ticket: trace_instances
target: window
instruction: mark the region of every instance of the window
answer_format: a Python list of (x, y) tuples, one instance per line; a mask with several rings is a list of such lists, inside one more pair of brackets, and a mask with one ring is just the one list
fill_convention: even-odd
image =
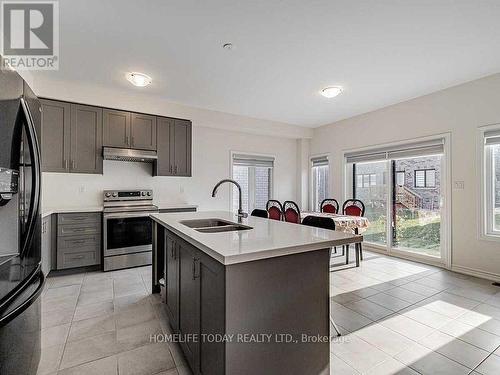
[[(274, 161), (274, 157), (269, 157), (238, 154), (233, 154), (232, 178), (241, 185), (242, 191), (242, 204), (244, 212), (251, 213), (252, 210), (257, 208), (265, 210), (267, 201), (272, 197), (272, 180)], [(233, 211), (237, 211), (239, 205), (237, 188), (233, 187), (232, 206)]]
[(412, 143), (383, 146), (367, 151), (350, 152), (345, 154), (348, 173), (353, 177), (353, 196), (365, 203), (365, 215), (370, 221), (371, 225), (363, 234), (364, 240), (368, 243), (398, 254), (415, 254), (432, 259), (439, 258), (444, 259), (445, 254), (442, 250), (444, 230), (442, 211), (446, 179), (441, 179), (445, 158), (445, 138), (435, 139)]
[(434, 169), (419, 169), (421, 170), (416, 170), (414, 171), (414, 175), (415, 187), (418, 188), (435, 188), (436, 186), (436, 170)]
[(498, 131), (485, 132), (485, 189), (486, 197), (485, 201), (486, 205), (486, 228), (487, 234), (500, 235), (500, 130)]
[(371, 173), (369, 174), (357, 174), (357, 187), (360, 188), (374, 186), (378, 185), (377, 184), (377, 178), (376, 174)]
[(396, 174), (396, 182), (397, 186), (404, 186), (405, 184), (405, 172), (403, 171), (397, 171)]
[(329, 165), (328, 160), (326, 156), (320, 157), (311, 159), (312, 194), (312, 198), (313, 210), (320, 211), (320, 207), (321, 203), (324, 199), (328, 198), (329, 192)]

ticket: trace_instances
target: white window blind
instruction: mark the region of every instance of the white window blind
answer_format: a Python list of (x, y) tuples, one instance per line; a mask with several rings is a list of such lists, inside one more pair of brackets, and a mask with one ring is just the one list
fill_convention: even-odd
[(399, 159), (422, 156), (425, 155), (438, 155), (444, 153), (444, 138), (440, 138), (434, 140), (411, 143), (403, 145), (391, 146), (376, 148), (366, 151), (350, 152), (345, 154), (346, 161), (349, 163), (355, 163)]
[(256, 167), (258, 166), (263, 167), (274, 168), (274, 157), (266, 156), (261, 156), (242, 154), (233, 154), (233, 165)]
[(488, 131), (484, 133), (485, 143), (485, 145), (495, 145), (500, 144), (500, 130), (496, 130), (492, 131)]
[(328, 166), (328, 160), (327, 156), (320, 156), (322, 157), (317, 157), (311, 158), (311, 162), (313, 167), (320, 166)]

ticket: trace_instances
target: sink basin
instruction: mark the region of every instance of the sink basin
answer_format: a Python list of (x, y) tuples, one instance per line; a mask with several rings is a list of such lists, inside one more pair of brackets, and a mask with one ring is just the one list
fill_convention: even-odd
[(180, 221), (180, 223), (194, 229), (199, 232), (204, 233), (216, 233), (232, 231), (237, 231), (253, 229), (253, 228), (248, 226), (229, 221), (224, 220), (216, 218), (208, 218), (206, 219), (198, 219), (186, 220)]
[(203, 233), (216, 233), (232, 231), (235, 231), (248, 230), (253, 228), (248, 226), (237, 224), (235, 225), (230, 225), (214, 227), (198, 228), (194, 229), (197, 231)]
[(215, 218), (208, 218), (206, 219), (198, 219), (186, 220), (180, 221), (180, 223), (187, 226), (191, 228), (198, 228), (217, 227), (231, 225), (237, 224), (235, 223)]

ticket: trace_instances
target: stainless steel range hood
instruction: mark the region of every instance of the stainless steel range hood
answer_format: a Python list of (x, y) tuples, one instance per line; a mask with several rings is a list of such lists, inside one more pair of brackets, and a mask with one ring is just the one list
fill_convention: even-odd
[(123, 148), (107, 147), (103, 147), (103, 158), (106, 160), (117, 160), (121, 161), (142, 162), (146, 162), (151, 163), (157, 160), (157, 152), (149, 150), (143, 150)]

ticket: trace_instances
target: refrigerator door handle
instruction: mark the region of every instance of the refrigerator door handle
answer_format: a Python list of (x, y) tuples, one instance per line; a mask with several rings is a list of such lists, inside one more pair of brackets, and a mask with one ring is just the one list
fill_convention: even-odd
[(36, 279), (33, 278), (38, 277), (39, 279), (39, 284), (35, 291), (31, 295), (31, 296), (18, 306), (14, 309), (1, 317), (0, 318), (0, 327), (4, 326), (16, 317), (20, 315), (24, 311), (39, 297), (42, 291), (45, 281), (45, 277), (39, 266), (36, 270), (32, 275), (29, 280), (26, 284), (26, 286), (30, 284)]
[(28, 228), (20, 252), (21, 257), (23, 257), (31, 244), (34, 233), (38, 215), (41, 189), (41, 173), (40, 156), (36, 132), (30, 110), (24, 98), (20, 99), (26, 123), (26, 131), (28, 138), (28, 144), (31, 155), (31, 161), (34, 169), (33, 188), (31, 198), (31, 205), (29, 211), (27, 224)]

